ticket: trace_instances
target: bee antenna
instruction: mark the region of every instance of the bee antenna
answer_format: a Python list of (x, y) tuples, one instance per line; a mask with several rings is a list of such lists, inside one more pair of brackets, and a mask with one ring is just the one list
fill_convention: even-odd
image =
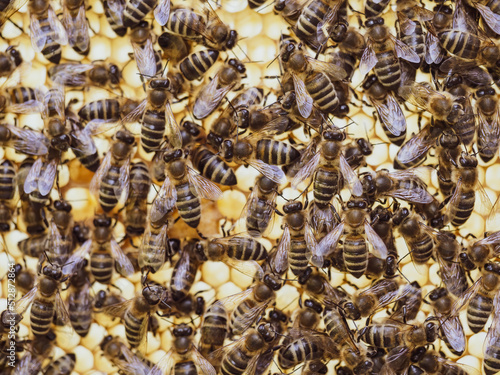
[[(280, 57), (280, 53), (278, 53), (278, 55), (274, 58), (271, 60), (271, 62), (265, 67), (268, 68)], [(281, 69), (281, 63), (280, 65), (280, 71)]]
[(43, 251), (43, 252), (46, 258), (49, 263), (49, 264), (53, 265), (53, 264), (50, 259), (46, 250)]

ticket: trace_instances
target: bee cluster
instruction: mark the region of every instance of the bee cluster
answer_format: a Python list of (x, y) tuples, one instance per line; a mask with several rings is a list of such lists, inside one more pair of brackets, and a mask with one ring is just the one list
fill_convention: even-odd
[(218, 4), (203, 0), (110, 0), (84, 1), (12, 0), (1, 6), (0, 76), (3, 81), (0, 97), (0, 230), (1, 238), (0, 374), (204, 374), (247, 375), (284, 373), (360, 375), (377, 374), (494, 374), (500, 371), (500, 242), (499, 167), (500, 113), (496, 88), (500, 81), (500, 5), (499, 1), (466, 1), (367, 0), (363, 3), (338, 0), (223, 0)]

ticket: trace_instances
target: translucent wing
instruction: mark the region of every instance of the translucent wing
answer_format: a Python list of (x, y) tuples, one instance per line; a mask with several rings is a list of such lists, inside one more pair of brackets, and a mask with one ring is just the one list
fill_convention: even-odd
[(44, 155), (48, 153), (50, 142), (47, 137), (40, 132), (34, 131), (30, 129), (21, 129), (11, 125), (5, 124), (11, 133), (15, 135), (14, 139), (11, 142), (13, 146), (17, 151), (31, 155)]
[(90, 155), (94, 154), (97, 150), (94, 142), (89, 131), (85, 128), (81, 130), (77, 128), (73, 128), (71, 135), (72, 139), (71, 145), (71, 149), (79, 151), (85, 155)]
[(2, 26), (5, 22), (7, 20), (15, 13), (27, 3), (27, 0), (13, 0), (8, 3), (8, 4), (2, 11), (0, 14), (0, 26)]
[(42, 114), (45, 118), (50, 116), (49, 111), (55, 109), (59, 117), (64, 118), (65, 112), (65, 100), (64, 89), (62, 85), (58, 83), (54, 83), (50, 89), (47, 92), (44, 97), (44, 110)]
[(53, 31), (50, 35), (55, 42), (61, 45), (65, 45), (68, 44), (68, 39), (66, 31), (64, 27), (57, 17), (53, 9), (49, 5), (48, 14), (48, 20), (51, 27)]
[(65, 265), (63, 266), (62, 270), (63, 274), (67, 275), (71, 275), (85, 257), (89, 254), (92, 247), (93, 241), (90, 239), (85, 242), (75, 251), (73, 253), (69, 258)]
[[(68, 41), (69, 45), (76, 47), (81, 51), (87, 51), (89, 48), (90, 40), (88, 23), (86, 17), (85, 6), (82, 5), (79, 9), (78, 13), (75, 18), (70, 19), (66, 18), (67, 25), (66, 29), (68, 32)], [(64, 8), (63, 17), (65, 12), (67, 12), (67, 8)], [(64, 23), (65, 18), (63, 18)]]
[(329, 62), (322, 61), (306, 56), (306, 58), (309, 63), (315, 71), (322, 72), (326, 73), (331, 79), (338, 81), (342, 80), (347, 77), (347, 72), (341, 67), (337, 65), (333, 64)]
[(111, 18), (112, 22), (118, 26), (123, 26), (123, 13), (125, 8), (125, 4), (123, 1), (119, 0), (107, 0), (107, 4), (110, 10), (111, 11), (106, 14), (106, 16)]
[(384, 242), (367, 221), (365, 221), (364, 227), (366, 236), (367, 236), (368, 241), (373, 247), (376, 256), (382, 259), (386, 259), (388, 255), (388, 253), (387, 248)]
[(428, 151), (435, 142), (436, 139), (430, 136), (431, 130), (430, 124), (423, 128), (419, 133), (408, 140), (400, 149), (397, 154), (396, 158), (400, 163), (407, 164), (411, 163), (415, 160), (419, 158)]
[(426, 34), (426, 39), (425, 43), (426, 47), (426, 51), (425, 60), (427, 64), (437, 63), (441, 62), (444, 57), (443, 49), (440, 44), (438, 38), (429, 32)]
[[(180, 255), (180, 257), (174, 267), (177, 271), (176, 271), (178, 275), (183, 275), (188, 273), (189, 272), (190, 264), (190, 257), (188, 252), (186, 251), (182, 251)], [(178, 277), (171, 279), (172, 286), (174, 286), (176, 290), (182, 290), (184, 285), (183, 286), (184, 281), (182, 278)]]
[(38, 188), (38, 179), (41, 173), (43, 165), (43, 161), (42, 158), (38, 158), (34, 163), (31, 168), (25, 180), (24, 187), (24, 193), (29, 194), (34, 191)]
[(288, 255), (290, 251), (290, 247), (291, 241), (289, 226), (285, 226), (284, 230), (279, 243), (277, 247), (274, 259), (274, 271), (278, 274), (282, 274), (289, 268)]
[(160, 221), (163, 217), (174, 209), (177, 198), (177, 192), (175, 188), (168, 177), (166, 176), (165, 180), (153, 203), (150, 214), (151, 221), (155, 222)]
[(313, 176), (313, 174), (317, 168), (321, 159), (321, 153), (317, 152), (297, 173), (294, 177), (291, 183), (292, 187), (296, 188), (300, 183), (304, 181)]
[(130, 158), (127, 158), (123, 163), (120, 169), (120, 175), (117, 183), (114, 187), (114, 191), (115, 195), (119, 200), (122, 195), (125, 201), (128, 196), (129, 185), (130, 175)]
[(144, 76), (148, 78), (154, 77), (156, 74), (156, 65), (155, 54), (151, 38), (148, 38), (144, 46), (137, 43), (132, 42), (132, 45), (137, 66), (140, 73)]
[(401, 32), (405, 35), (410, 35), (414, 33), (416, 28), (416, 22), (410, 19), (402, 12), (397, 12), (397, 15)]
[(392, 37), (392, 39), (394, 43), (396, 55), (400, 58), (401, 58), (407, 61), (415, 63), (419, 63), (420, 62), (420, 58), (413, 49), (394, 37)]
[(215, 302), (214, 305), (218, 305), (223, 307), (224, 309), (228, 311), (232, 311), (244, 300), (250, 296), (253, 292), (253, 288), (249, 288), (239, 293), (237, 293), (221, 299)]
[[(160, 360), (157, 364), (156, 366), (161, 370), (161, 374), (171, 374), (171, 370), (172, 370), (175, 364), (175, 355), (174, 357), (175, 351), (171, 348)], [(151, 369), (147, 374), (147, 375), (151, 375), (156, 374), (153, 372), (157, 370)]]
[(376, 100), (374, 98), (370, 98), (372, 103), (380, 117), (380, 118), (384, 125), (391, 134), (398, 136), (406, 132), (406, 120), (403, 112), (400, 106), (392, 94), (389, 93), (386, 98), (385, 102)]
[(427, 204), (432, 202), (433, 198), (431, 194), (426, 190), (419, 188), (413, 190), (403, 189), (396, 189), (390, 193), (390, 196), (400, 199), (405, 200), (411, 203), (418, 203)]
[(256, 159), (252, 159), (248, 161), (249, 166), (250, 165), (258, 171), (263, 175), (275, 182), (279, 184), (286, 182), (286, 177), (282, 169), (278, 166), (266, 164), (266, 163), (260, 160)]
[(340, 169), (343, 176), (346, 182), (351, 193), (352, 194), (358, 197), (362, 196), (363, 192), (363, 187), (358, 177), (348, 163), (343, 155), (341, 154), (339, 159), (340, 163)]
[(71, 324), (70, 317), (65, 304), (59, 292), (56, 293), (55, 302), (55, 314), (57, 315), (57, 319), (66, 327), (71, 330), (72, 330), (72, 326)]
[(441, 329), (447, 340), (451, 348), (460, 353), (464, 352), (466, 348), (466, 339), (463, 327), (458, 316), (451, 316), (444, 319), (441, 324)]
[(129, 259), (115, 240), (111, 238), (110, 244), (110, 248), (113, 258), (118, 265), (120, 273), (124, 276), (131, 276), (134, 272), (134, 267)]
[(130, 309), (134, 302), (135, 297), (130, 299), (122, 302), (121, 302), (103, 307), (103, 313), (104, 313), (113, 317), (117, 317), (118, 318), (123, 319), (125, 312)]
[(23, 315), (28, 308), (30, 306), (36, 295), (38, 290), (38, 285), (33, 288), (27, 293), (25, 295), (15, 302), (15, 310), (17, 314), (22, 315)]
[(298, 77), (292, 73), (292, 75), (296, 97), (297, 105), (298, 110), (302, 117), (307, 118), (309, 117), (312, 111), (313, 107), (313, 101), (306, 89), (304, 82)]
[(37, 52), (41, 52), (46, 44), (47, 37), (41, 28), (40, 23), (36, 16), (32, 14), (30, 17), (30, 27), (31, 41), (33, 49)]
[[(181, 132), (173, 113), (169, 102), (167, 102), (166, 105), (165, 118), (166, 116), (166, 134), (169, 142), (172, 148), (182, 148), (182, 139)], [(169, 1), (171, 0), (166, 0)]]
[(233, 268), (239, 272), (252, 278), (262, 279), (264, 273), (261, 266), (255, 261), (251, 260), (243, 261), (227, 257), (224, 261), (224, 263)]
[[(150, 255), (154, 251), (151, 247), (151, 242), (153, 239), (153, 235), (151, 231), (151, 227), (149, 224), (142, 238), (141, 243), (139, 250), (138, 259), (139, 267), (142, 268), (145, 266), (144, 259), (149, 259)], [(159, 233), (154, 235), (154, 241), (157, 246), (158, 251), (154, 252), (154, 256), (160, 260), (162, 264), (165, 262), (166, 251), (168, 244), (168, 237), (167, 235), (168, 225), (163, 225)]]
[(370, 42), (368, 42), (366, 47), (361, 58), (359, 66), (359, 70), (362, 76), (366, 75), (374, 68), (378, 61), (377, 57)]
[(219, 71), (210, 82), (205, 86), (201, 89), (197, 96), (193, 109), (193, 113), (196, 119), (203, 119), (212, 113), (219, 105), (222, 100), (227, 94), (234, 86), (234, 84), (224, 86), (220, 88), (217, 88), (219, 84)]
[(475, 3), (475, 8), (478, 10), (486, 24), (497, 34), (500, 34), (500, 14), (498, 14), (492, 11), (490, 7), (487, 6), (480, 3)]
[(170, 0), (160, 0), (158, 4), (154, 10), (154, 15), (157, 22), (162, 26), (164, 26), (168, 21), (170, 13), (170, 6), (171, 8)]
[(339, 240), (342, 235), (344, 231), (344, 223), (340, 223), (329, 233), (322, 239), (316, 248), (318, 253), (314, 254), (313, 252), (310, 261), (313, 265), (320, 268), (323, 267), (324, 259), (330, 255), (335, 249)]
[(221, 198), (222, 192), (218, 186), (208, 179), (204, 177), (198, 173), (192, 168), (188, 167), (188, 178), (190, 183), (195, 189), (199, 197), (206, 199), (213, 200), (217, 200)]
[(111, 167), (111, 161), (112, 155), (110, 151), (105, 155), (103, 159), (101, 164), (96, 172), (93, 177), (90, 184), (90, 190), (93, 195), (97, 197), (99, 196), (100, 183), (104, 177), (108, 172), (110, 167)]
[(38, 180), (38, 188), (41, 195), (46, 196), (49, 194), (52, 189), (56, 177), (57, 171), (58, 162), (56, 159), (52, 159), (49, 163), (45, 165), (45, 167), (42, 171), (40, 178)]

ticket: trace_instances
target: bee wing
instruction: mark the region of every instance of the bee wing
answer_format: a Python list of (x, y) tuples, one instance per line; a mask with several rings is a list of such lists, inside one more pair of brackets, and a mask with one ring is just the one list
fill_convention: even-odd
[(415, 21), (410, 19), (402, 12), (397, 12), (397, 15), (400, 28), (401, 32), (405, 35), (410, 35), (414, 33), (416, 28), (416, 23)]
[(370, 98), (373, 105), (377, 111), (383, 124), (392, 135), (399, 136), (406, 132), (406, 120), (403, 112), (399, 104), (396, 100), (392, 94), (388, 93), (385, 102)]
[(132, 45), (137, 66), (140, 73), (144, 76), (148, 78), (156, 76), (156, 65), (155, 54), (151, 38), (148, 38), (144, 46), (141, 46), (140, 44), (132, 42)]
[(68, 39), (66, 31), (64, 27), (57, 17), (52, 7), (49, 7), (48, 12), (48, 20), (51, 27), (53, 31), (50, 35), (55, 42), (61, 45), (65, 45), (68, 44)]
[(102, 312), (113, 317), (116, 317), (122, 319), (124, 318), (124, 315), (128, 309), (130, 309), (133, 303), (135, 298), (131, 298), (131, 299), (121, 302), (103, 307)]
[(459, 276), (463, 271), (460, 263), (451, 261), (447, 261), (443, 259), (439, 256), (436, 256), (440, 269), (441, 276), (443, 283), (448, 291), (455, 296), (461, 289), (461, 278), (457, 276)]
[(365, 233), (367, 237), (368, 241), (373, 247), (376, 256), (382, 259), (386, 259), (388, 255), (387, 247), (383, 241), (378, 234), (377, 234), (368, 221), (365, 221), (364, 225)]
[(161, 374), (171, 374), (171, 370), (172, 370), (175, 364), (175, 351), (171, 348), (159, 361), (156, 365), (157, 369), (156, 370), (154, 366), (146, 375), (156, 375), (156, 372), (158, 368), (161, 372)]
[(238, 318), (238, 325), (241, 332), (245, 332), (255, 323), (257, 319), (264, 311), (274, 298), (267, 300), (258, 303), (253, 307), (245, 312), (243, 315)]
[(321, 159), (321, 154), (322, 153), (318, 152), (314, 154), (314, 155), (297, 173), (294, 177), (292, 181), (291, 186), (295, 188), (302, 182), (312, 176), (313, 176), (314, 172), (318, 166)]
[(171, 182), (168, 176), (166, 176), (161, 188), (154, 200), (151, 209), (150, 215), (151, 221), (156, 222), (160, 220), (168, 213), (174, 209), (177, 198), (177, 192), (175, 188)]
[(38, 285), (34, 287), (27, 293), (22, 297), (15, 302), (15, 310), (17, 314), (22, 315), (23, 315), (31, 304), (35, 297), (37, 293), (38, 289)]
[(330, 62), (321, 61), (308, 56), (305, 57), (314, 70), (326, 73), (329, 76), (333, 79), (337, 81), (343, 80), (347, 76), (347, 72), (341, 67)]
[[(265, 227), (265, 221), (259, 222), (259, 230), (264, 231), (264, 235), (268, 234), (274, 226), (274, 210), (275, 206), (268, 204), (265, 209), (262, 213), (262, 217), (271, 217), (269, 224)], [(244, 222), (246, 222), (251, 210), (251, 206), (258, 198), (258, 188), (254, 187), (254, 188), (249, 196), (245, 205), (242, 210), (240, 218)], [(274, 204), (276, 196), (276, 193), (273, 193), (270, 201)], [(256, 233), (255, 237), (261, 236), (261, 233)]]
[(429, 86), (424, 84), (418, 83), (414, 83), (411, 85), (402, 86), (399, 90), (399, 95), (404, 99), (414, 105), (422, 109), (427, 109), (427, 97), (432, 96), (439, 94)]
[(38, 188), (38, 179), (40, 175), (42, 170), (43, 162), (42, 158), (38, 158), (34, 163), (30, 169), (24, 183), (24, 191), (27, 195), (34, 191)]
[(5, 22), (7, 20), (15, 13), (27, 3), (27, 0), (13, 0), (8, 3), (8, 4), (2, 11), (0, 15), (0, 26), (2, 26)]
[(130, 158), (127, 158), (124, 162), (120, 169), (120, 175), (118, 180), (118, 184), (114, 185), (114, 190), (115, 196), (119, 199), (123, 195), (123, 200), (126, 200), (128, 196), (130, 176)]
[(134, 272), (134, 268), (130, 260), (125, 254), (117, 242), (113, 239), (111, 239), (110, 244), (110, 248), (113, 258), (117, 263), (119, 267), (120, 273), (124, 276), (131, 276)]
[(249, 288), (244, 291), (240, 292), (221, 299), (215, 302), (214, 305), (216, 304), (222, 306), (225, 310), (229, 311), (229, 312), (234, 310), (241, 302), (250, 296), (253, 292), (253, 288)]
[(482, 285), (482, 281), (480, 278), (464, 291), (459, 298), (456, 299), (453, 304), (449, 315), (459, 316), (458, 315), (468, 304), (475, 296), (478, 292)]
[[(174, 267), (177, 271), (177, 274), (186, 274), (189, 272), (190, 264), (190, 260), (189, 253), (186, 251), (181, 251), (181, 254)], [(172, 286), (175, 286), (177, 290), (182, 290), (184, 281), (182, 278), (178, 277), (171, 279)]]
[(69, 258), (65, 265), (63, 266), (62, 271), (64, 275), (69, 275), (73, 274), (85, 257), (89, 254), (92, 247), (93, 240), (89, 239), (82, 244)]
[(89, 30), (88, 23), (86, 17), (85, 7), (83, 4), (79, 9), (77, 15), (73, 18), (65, 6), (63, 9), (63, 23), (66, 27), (68, 34), (68, 42), (70, 46), (76, 47), (83, 51), (87, 51), (89, 47), (90, 41)]
[[(373, 311), (377, 310), (384, 307), (392, 302), (396, 297), (400, 295), (400, 289), (387, 292), (389, 286), (392, 290), (393, 281), (389, 279), (383, 279), (369, 288), (364, 291), (360, 293), (360, 295), (367, 294), (371, 294), (382, 295), (374, 306)], [(401, 298), (405, 296), (400, 296)]]
[(262, 279), (264, 273), (261, 266), (257, 262), (253, 260), (249, 260), (243, 261), (231, 258), (225, 258), (224, 263), (241, 273), (252, 278), (258, 279)]
[(296, 95), (297, 107), (302, 117), (307, 118), (310, 116), (313, 108), (313, 101), (306, 89), (304, 82), (297, 76), (293, 73), (291, 73), (292, 79), (293, 77), (294, 88)]
[(369, 40), (361, 58), (359, 66), (359, 70), (362, 76), (365, 76), (374, 68), (378, 61), (376, 54), (374, 50), (370, 41)]
[[(139, 248), (138, 261), (141, 268), (143, 267), (143, 258), (153, 251), (150, 247), (150, 243), (152, 238), (151, 227), (149, 224), (142, 238), (140, 247)], [(168, 225), (164, 225), (161, 229), (159, 234), (155, 235), (155, 242), (158, 246), (161, 252), (162, 253), (156, 252), (155, 253), (158, 257), (159, 255), (162, 265), (165, 261), (166, 251), (167, 245), (168, 247), (167, 241), (168, 237), (167, 236)]]
[(466, 347), (466, 339), (463, 327), (458, 316), (447, 316), (441, 323), (441, 329), (447, 340), (449, 345), (457, 352), (464, 352)]
[(500, 15), (492, 11), (491, 8), (483, 4), (479, 3), (478, 2), (475, 6), (475, 7), (479, 12), (483, 18), (485, 22), (495, 33), (500, 34)]
[(55, 302), (55, 313), (57, 317), (57, 318), (64, 326), (70, 328), (68, 329), (72, 330), (72, 327), (70, 319), (69, 313), (63, 300), (59, 292), (56, 293)]
[(148, 103), (147, 99), (145, 99), (135, 108), (125, 116), (123, 117), (122, 122), (127, 123), (133, 123), (139, 121), (142, 117), (146, 109)]
[(343, 154), (341, 154), (339, 160), (340, 169), (343, 176), (346, 182), (351, 193), (352, 194), (358, 197), (362, 196), (363, 192), (363, 187), (358, 177), (348, 163)]
[(410, 358), (410, 349), (406, 346), (398, 346), (389, 350), (387, 356), (385, 368), (385, 374), (389, 375), (396, 374), (395, 368), (401, 368), (402, 362), (410, 364), (409, 362)]
[(123, 26), (123, 14), (125, 7), (125, 2), (120, 0), (107, 0), (106, 2), (110, 12), (107, 13), (106, 16), (111, 18), (112, 21), (118, 26)]
[(432, 34), (433, 33), (428, 32), (426, 36), (425, 44), (426, 50), (425, 60), (427, 64), (438, 63), (442, 61), (444, 57), (444, 53), (442, 48), (437, 37)]
[(47, 35), (43, 32), (39, 21), (35, 15), (31, 13), (30, 18), (30, 26), (31, 42), (33, 49), (37, 52), (41, 52), (46, 44), (47, 39)]
[(108, 151), (108, 152), (103, 159), (101, 164), (96, 172), (93, 177), (90, 184), (90, 190), (93, 195), (97, 197), (99, 196), (100, 183), (109, 170), (109, 169), (111, 165), (111, 160), (112, 156), (110, 151)]
[(411, 203), (418, 203), (427, 204), (433, 202), (433, 196), (426, 190), (419, 188), (413, 190), (403, 189), (396, 189), (392, 192), (390, 194), (392, 197), (404, 200)]
[(252, 159), (248, 161), (248, 164), (258, 171), (263, 175), (275, 182), (279, 184), (286, 182), (286, 177), (282, 169), (278, 166), (268, 164), (260, 160), (256, 159)]
[(436, 356), (437, 362), (441, 363), (439, 368), (441, 369), (442, 373), (446, 374), (457, 373), (461, 373), (465, 375), (481, 375), (481, 372), (477, 369), (471, 366), (461, 363), (454, 362), (442, 357)]
[(222, 192), (218, 186), (214, 183), (201, 175), (192, 168), (188, 167), (188, 173), (187, 174), (189, 181), (195, 189), (199, 197), (206, 199), (213, 200), (217, 200), (221, 198)]
[(289, 227), (285, 226), (282, 236), (278, 245), (276, 251), (274, 258), (273, 270), (278, 274), (284, 274), (289, 267), (288, 256), (290, 250), (291, 239), (290, 234)]
[(428, 125), (423, 129), (416, 135), (412, 137), (404, 144), (402, 146), (398, 152), (396, 158), (402, 163), (407, 164), (418, 158), (423, 154), (426, 153), (435, 142), (435, 138), (430, 137), (430, 125)]
[(52, 189), (56, 177), (57, 171), (58, 162), (56, 159), (52, 159), (46, 166), (38, 180), (38, 188), (41, 195), (46, 196), (49, 194)]
[(94, 142), (91, 136), (90, 131), (85, 128), (83, 130), (77, 129), (73, 129), (71, 136), (72, 137), (71, 148), (81, 152), (85, 155), (90, 155), (94, 154), (97, 150)]
[(310, 261), (313, 265), (320, 268), (323, 267), (324, 259), (330, 255), (332, 251), (337, 247), (338, 242), (344, 231), (344, 224), (343, 222), (338, 225), (322, 239), (316, 247), (317, 253), (312, 253)]
[(228, 85), (217, 89), (219, 82), (219, 71), (208, 84), (201, 89), (196, 98), (193, 108), (193, 113), (196, 119), (203, 119), (215, 110), (219, 105), (222, 100), (232, 88), (233, 88), (234, 84)]
[(167, 102), (166, 105), (165, 115), (166, 119), (166, 134), (169, 142), (172, 148), (182, 148), (182, 139), (181, 132), (173, 113), (169, 102)]
[(5, 126), (9, 129), (10, 132), (16, 136), (14, 138), (11, 142), (13, 146), (17, 151), (31, 155), (44, 155), (48, 153), (50, 142), (47, 137), (40, 132), (34, 131), (30, 129), (21, 129), (15, 126), (10, 125), (6, 124)]
[(158, 4), (155, 8), (154, 11), (154, 15), (157, 22), (162, 26), (164, 26), (168, 21), (170, 13), (171, 3), (170, 5), (170, 0), (160, 0)]

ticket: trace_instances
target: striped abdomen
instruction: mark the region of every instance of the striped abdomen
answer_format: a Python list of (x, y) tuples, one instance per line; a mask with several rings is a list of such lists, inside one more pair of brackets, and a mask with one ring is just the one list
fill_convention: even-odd
[(400, 333), (401, 332), (400, 327), (394, 325), (386, 324), (375, 324), (367, 326), (360, 331), (360, 337), (362, 341), (371, 346), (378, 348), (392, 348), (404, 344)]
[(41, 51), (45, 58), (56, 65), (60, 62), (62, 54), (62, 46), (54, 40), (57, 38), (56, 32), (52, 27), (51, 22), (46, 18), (43, 19), (39, 19), (41, 31), (42, 34), (45, 34), (45, 40), (44, 47)]
[(90, 154), (85, 154), (76, 148), (72, 148), (72, 150), (82, 165), (89, 170), (93, 172), (96, 172), (100, 165), (100, 161), (99, 156), (97, 149), (94, 153)]
[(433, 249), (434, 245), (432, 238), (425, 232), (421, 232), (421, 234), (417, 236), (416, 240), (410, 239), (408, 240), (408, 244), (411, 252), (413, 261), (418, 264), (426, 264), (431, 257), (433, 253)]
[(400, 64), (399, 60), (392, 49), (391, 49), (375, 53), (376, 54), (378, 61), (374, 68), (374, 72), (378, 79), (381, 84), (385, 87), (390, 90), (397, 91), (400, 85), (401, 81), (401, 71)]
[(47, 334), (50, 330), (52, 321), (54, 317), (55, 311), (55, 302), (54, 300), (55, 294), (51, 297), (42, 297), (38, 291), (38, 297), (33, 302), (31, 307), (30, 318), (30, 322), (32, 333), (36, 336), (42, 336)]
[(263, 245), (259, 242), (249, 238), (243, 237), (235, 244), (229, 243), (227, 251), (227, 256), (231, 258), (245, 261), (248, 260), (253, 260), (258, 261), (267, 259), (268, 252)]
[(194, 149), (194, 153), (192, 156), (192, 162), (196, 169), (205, 177), (212, 181), (222, 185), (231, 186), (236, 185), (237, 181), (233, 170), (217, 155), (205, 148), (201, 148)]
[(278, 357), (280, 366), (284, 369), (288, 369), (292, 368), (306, 360), (311, 360), (321, 358), (324, 352), (324, 349), (317, 345), (317, 343), (306, 338), (302, 337), (285, 346), (280, 349)]
[(251, 297), (246, 299), (238, 305), (232, 313), (230, 320), (230, 324), (231, 330), (233, 335), (241, 335), (248, 327), (247, 321), (250, 313), (252, 313), (259, 303), (253, 298)]
[(472, 60), (476, 58), (479, 52), (481, 42), (478, 36), (470, 33), (457, 30), (450, 30), (439, 33), (439, 39), (443, 47), (450, 53), (464, 59)]
[[(115, 33), (119, 36), (123, 37), (127, 33), (127, 28), (123, 24), (123, 13), (120, 14), (111, 10), (107, 0), (103, 0), (103, 7), (105, 12), (106, 18), (110, 26)], [(113, 0), (117, 3), (120, 3), (120, 7), (124, 8), (125, 4), (120, 0)]]
[(125, 9), (123, 13), (123, 23), (125, 27), (131, 27), (137, 24), (144, 19), (149, 12), (156, 6), (158, 0), (128, 0), (126, 4)]
[(475, 201), (475, 190), (469, 191), (462, 191), (454, 215), (450, 218), (451, 224), (457, 227), (463, 224), (468, 220), (472, 213), (474, 209)]
[(484, 353), (483, 368), (486, 375), (494, 375), (500, 371), (500, 337), (494, 337), (489, 341), (489, 345), (485, 346)]
[(153, 273), (157, 272), (162, 266), (165, 262), (165, 258), (167, 250), (162, 240), (158, 239), (161, 235), (163, 227), (157, 227), (150, 225), (150, 235), (149, 240), (144, 249), (141, 247), (138, 258), (139, 268), (140, 266), (141, 270), (146, 269)]
[(390, 0), (383, 0), (375, 2), (376, 1), (371, 0), (367, 0), (365, 4), (365, 18), (367, 19), (378, 16), (379, 15), (383, 12), (390, 2)]
[(88, 334), (92, 321), (91, 297), (88, 288), (84, 288), (71, 294), (68, 299), (68, 311), (71, 323), (77, 334), (84, 338)]
[(319, 168), (316, 173), (314, 179), (313, 190), (315, 202), (321, 207), (324, 207), (328, 205), (336, 194), (338, 194), (340, 190), (342, 182), (340, 172), (336, 169), (327, 169)]
[(307, 245), (303, 235), (295, 237), (292, 236), (290, 246), (290, 250), (288, 256), (289, 266), (294, 275), (298, 276), (302, 274), (307, 268), (309, 263), (309, 253)]
[(199, 225), (201, 216), (201, 205), (200, 198), (194, 194), (190, 187), (190, 184), (187, 182), (175, 186), (177, 193), (177, 197), (176, 206), (178, 210), (180, 216), (186, 224), (194, 228), (195, 228)]
[(368, 249), (367, 244), (365, 238), (361, 235), (347, 235), (344, 241), (343, 253), (343, 257), (347, 272), (359, 279), (365, 272), (367, 267), (368, 261)]
[(92, 252), (90, 259), (90, 264), (91, 272), (95, 279), (97, 281), (103, 284), (109, 284), (112, 278), (114, 265), (114, 261), (111, 255), (107, 251), (103, 250), (98, 250)]
[(172, 274), (170, 289), (172, 296), (174, 300), (178, 301), (182, 299), (189, 294), (189, 292), (194, 282), (200, 263), (198, 260), (191, 256), (185, 251), (177, 262), (174, 267)]
[(139, 346), (142, 340), (142, 336), (141, 327), (145, 318), (147, 318), (147, 314), (143, 313), (135, 312), (135, 314), (131, 312), (134, 308), (133, 306), (132, 309), (126, 311), (124, 318), (124, 322), (126, 337), (129, 344), (131, 348), (135, 348)]
[(183, 75), (187, 80), (191, 81), (196, 79), (200, 79), (213, 65), (217, 60), (219, 56), (219, 52), (215, 50), (209, 49), (192, 53), (185, 58), (180, 62), (179, 67)]
[(10, 98), (11, 102), (11, 104), (23, 104), (30, 101), (35, 101), (36, 99), (36, 93), (34, 89), (33, 88), (23, 87), (14, 87), (16, 88), (11, 88), (7, 89), (7, 92)]
[(247, 231), (251, 233), (257, 233), (261, 234), (265, 232), (269, 225), (273, 214), (274, 208), (267, 200), (257, 198), (248, 204), (247, 211), (246, 223)]
[(150, 190), (151, 184), (151, 179), (148, 167), (145, 163), (141, 161), (133, 164), (130, 169), (130, 184), (128, 200), (146, 200), (148, 196)]
[(14, 165), (8, 160), (4, 160), (0, 165), (0, 200), (10, 200), (14, 198), (15, 194), (16, 184), (15, 180), (16, 172)]
[(300, 157), (300, 152), (290, 145), (280, 141), (276, 141), (271, 139), (265, 139), (257, 141), (256, 152), (256, 158), (263, 161), (267, 164), (276, 165), (286, 165), (291, 163)]
[(306, 6), (302, 11), (298, 19), (294, 32), (298, 38), (304, 41), (312, 38), (315, 39), (318, 31), (318, 26), (320, 22), (323, 22), (323, 19), (330, 9), (329, 5), (321, 0), (314, 0)]
[[(241, 375), (246, 372), (247, 367), (253, 356), (249, 355), (244, 351), (240, 348), (236, 348), (230, 351), (224, 358), (221, 365), (221, 370), (220, 370), (223, 375)], [(245, 345), (243, 343), (239, 345)]]
[(119, 119), (120, 111), (120, 104), (118, 100), (114, 99), (102, 99), (92, 102), (91, 102), (82, 107), (78, 113), (79, 117), (86, 121), (90, 121), (96, 119), (110, 121), (116, 121)]
[(332, 82), (328, 76), (325, 73), (319, 72), (310, 75), (306, 78), (305, 83), (306, 89), (316, 105), (325, 113), (333, 113), (337, 108), (339, 104), (339, 99), (337, 96), (335, 88)]
[(193, 361), (188, 361), (186, 362), (176, 363), (174, 367), (174, 370), (173, 375), (199, 375), (198, 370), (196, 366)]
[(202, 38), (198, 30), (204, 30), (206, 26), (203, 18), (199, 15), (188, 9), (175, 9), (171, 14), (166, 26), (169, 31), (174, 34), (179, 35), (185, 38), (193, 39), (197, 39)]
[(141, 128), (141, 144), (144, 150), (148, 153), (158, 150), (161, 143), (162, 142), (166, 124), (165, 115), (165, 111), (160, 109), (161, 110), (147, 109), (144, 115), (143, 122)]
[(44, 375), (70, 375), (73, 371), (76, 364), (76, 356), (73, 352), (69, 354), (66, 354), (60, 357), (49, 365), (44, 371)]
[(201, 335), (199, 347), (200, 353), (205, 357), (210, 353), (223, 346), (225, 338), (227, 334), (227, 312), (220, 304), (215, 304), (208, 308), (204, 315), (204, 320), (201, 329)]
[(419, 63), (410, 63), (414, 68), (418, 69), (422, 64), (425, 58), (426, 53), (425, 40), (425, 33), (422, 27), (422, 23), (418, 21), (414, 20), (413, 21), (415, 24), (415, 29), (413, 33), (409, 35), (402, 34), (400, 40), (414, 51), (418, 55), (420, 59)]
[(325, 331), (335, 343), (344, 343), (351, 333), (345, 323), (344, 318), (337, 309), (325, 310), (324, 309), (323, 318), (325, 325)]
[(115, 165), (111, 165), (108, 171), (101, 181), (99, 193), (99, 202), (104, 212), (109, 212), (117, 205), (119, 197), (116, 196), (115, 191), (120, 179), (120, 166)]

